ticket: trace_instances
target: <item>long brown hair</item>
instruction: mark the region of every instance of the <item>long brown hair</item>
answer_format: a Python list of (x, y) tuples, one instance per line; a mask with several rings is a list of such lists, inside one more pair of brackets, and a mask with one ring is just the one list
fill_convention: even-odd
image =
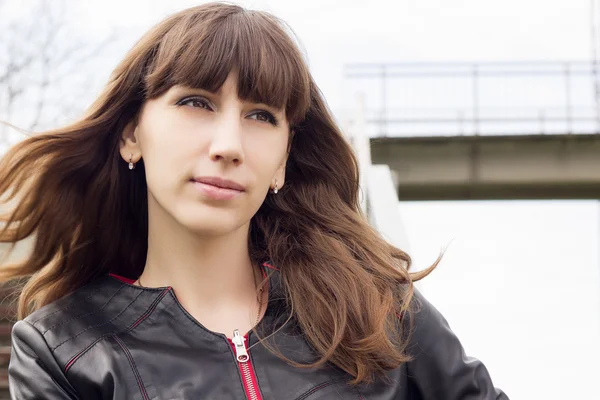
[(419, 274), (409, 274), (410, 258), (406, 253), (388, 244), (367, 222), (359, 209), (357, 160), (332, 117), (287, 26), (269, 13), (244, 10), (240, 6), (212, 3), (181, 11), (164, 20), (143, 36), (114, 71), (104, 91), (80, 120), (63, 128), (35, 135), (14, 146), (0, 162), (0, 206), (11, 209), (2, 218), (1, 242), (12, 244), (33, 236), (32, 252), (23, 262), (0, 268), (0, 281), (26, 278), (19, 297), (19, 318), (23, 318), (35, 310), (110, 272), (136, 279), (145, 266), (148, 226), (147, 191), (142, 160), (132, 175), (119, 153), (122, 130), (137, 116), (145, 100), (156, 98), (177, 83), (216, 92), (233, 69), (237, 71), (239, 97), (285, 109), (293, 133), (286, 173), (286, 183), (279, 196), (268, 196), (250, 224), (251, 258), (256, 262), (270, 260), (280, 268), (282, 282), (296, 322), (321, 358), (311, 367), (330, 362), (355, 377), (353, 383), (364, 382), (409, 360), (405, 353), (406, 337), (398, 328), (398, 317), (409, 309), (413, 281), (424, 277), (433, 267)]

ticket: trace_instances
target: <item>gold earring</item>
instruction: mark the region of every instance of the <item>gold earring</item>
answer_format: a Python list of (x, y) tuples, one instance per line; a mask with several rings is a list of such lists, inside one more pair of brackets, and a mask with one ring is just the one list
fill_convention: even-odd
[(134, 154), (130, 153), (129, 166), (128, 164), (129, 170), (133, 170), (135, 167), (135, 163), (132, 162), (132, 159), (133, 155)]

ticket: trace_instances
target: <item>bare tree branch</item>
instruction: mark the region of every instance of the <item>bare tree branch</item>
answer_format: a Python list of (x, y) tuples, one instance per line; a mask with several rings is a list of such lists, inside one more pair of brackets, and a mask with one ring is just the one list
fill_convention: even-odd
[[(4, 15), (0, 21), (0, 98), (0, 121), (4, 120), (18, 126), (27, 127), (30, 131), (49, 128), (49, 124), (55, 124), (66, 115), (73, 104), (67, 104), (67, 97), (83, 97), (88, 91), (85, 85), (91, 83), (93, 79), (78, 79), (86, 83), (82, 85), (73, 85), (73, 78), (89, 76), (93, 76), (94, 61), (103, 56), (118, 37), (114, 31), (103, 40), (94, 43), (86, 42), (81, 35), (74, 31), (69, 18), (75, 18), (65, 0), (33, 0), (24, 4), (30, 5), (27, 16), (10, 20), (4, 16), (8, 14), (8, 1), (0, 0), (0, 14)], [(0, 141), (6, 141), (6, 131), (4, 125), (0, 124)], [(60, 93), (71, 93), (71, 96), (61, 96)]]

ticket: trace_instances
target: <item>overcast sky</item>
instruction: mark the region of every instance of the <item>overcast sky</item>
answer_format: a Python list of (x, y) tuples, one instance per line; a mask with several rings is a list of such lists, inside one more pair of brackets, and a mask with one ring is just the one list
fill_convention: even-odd
[[(339, 111), (344, 106), (342, 70), (344, 64), (358, 62), (448, 61), (539, 60), (591, 59), (590, 0), (505, 0), (501, 1), (479, 0), (302, 0), (237, 1), (249, 7), (270, 11), (288, 22), (304, 45), (314, 76), (332, 108)], [(80, 18), (82, 29), (102, 34), (108, 29), (109, 23), (132, 31), (132, 40), (152, 24), (171, 12), (202, 2), (185, 0), (105, 0), (79, 2), (87, 18)]]

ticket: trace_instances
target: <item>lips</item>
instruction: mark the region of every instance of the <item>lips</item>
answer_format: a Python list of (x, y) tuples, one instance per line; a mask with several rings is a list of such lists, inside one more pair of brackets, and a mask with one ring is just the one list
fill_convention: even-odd
[(245, 191), (245, 187), (239, 183), (229, 180), (224, 179), (217, 177), (196, 177), (191, 180), (194, 182), (200, 183), (217, 187), (217, 188), (228, 189), (243, 192), (241, 191)]

